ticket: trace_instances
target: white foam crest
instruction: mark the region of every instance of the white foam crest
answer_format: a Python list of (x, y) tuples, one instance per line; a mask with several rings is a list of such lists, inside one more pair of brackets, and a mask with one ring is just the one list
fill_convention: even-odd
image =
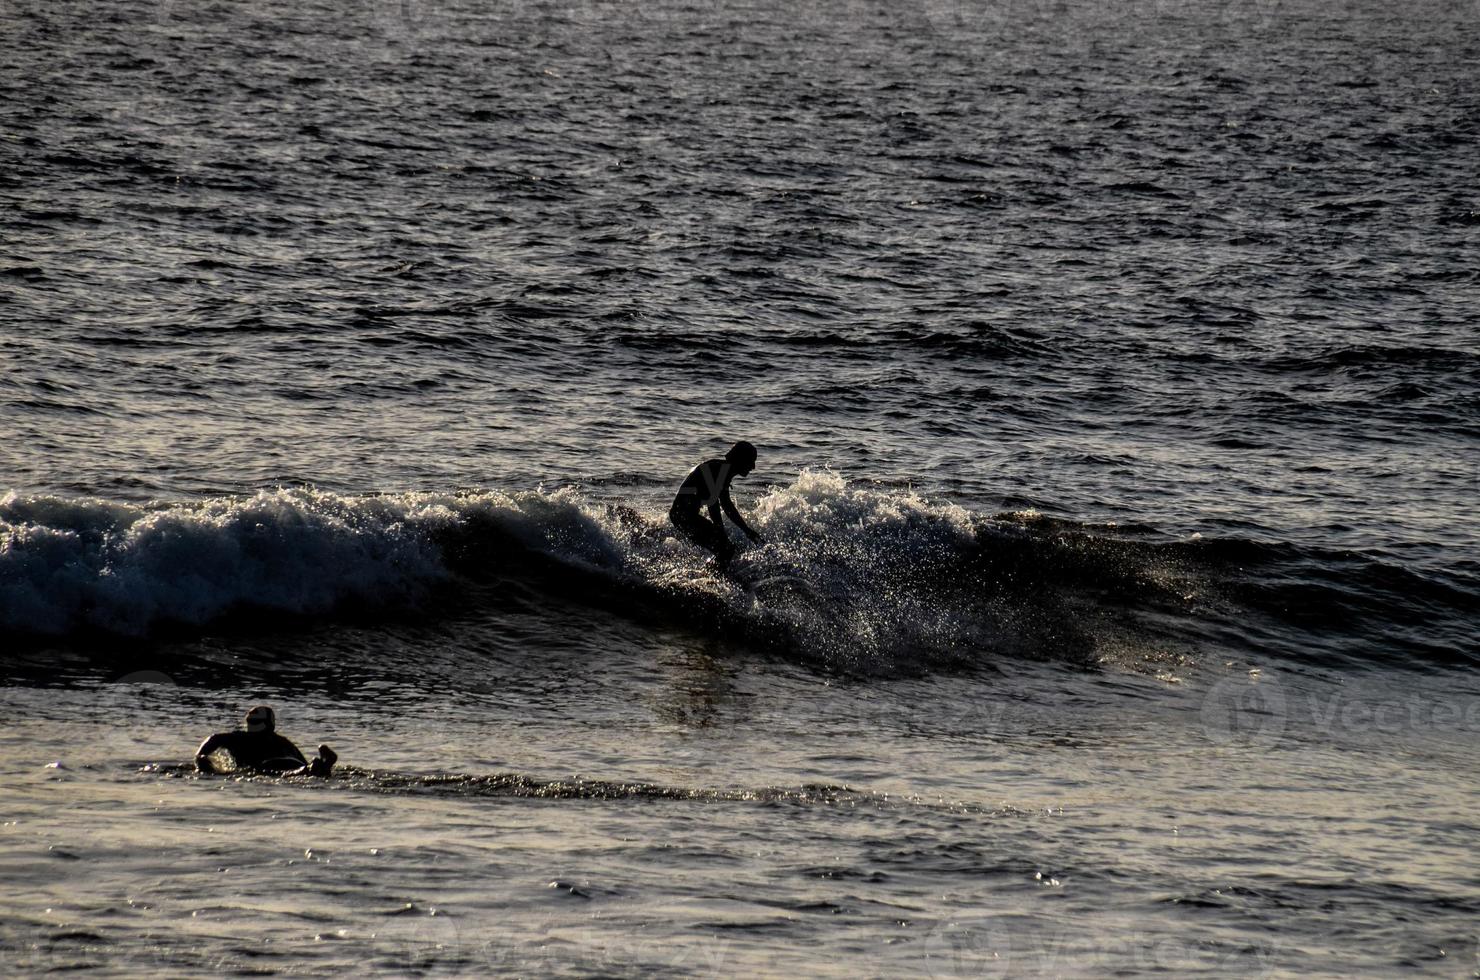
[(803, 471), (791, 485), (772, 489), (755, 504), (756, 522), (767, 543), (743, 556), (736, 568), (743, 576), (759, 583), (756, 607), (794, 635), (792, 645), (810, 650), (837, 666), (871, 671), (920, 663), (923, 658), (974, 656), (991, 626), (980, 603), (944, 594), (942, 584), (976, 548), (975, 517), (955, 504), (930, 500), (914, 492), (885, 491), (852, 485), (831, 471)]
[(441, 551), (446, 534), (479, 522), (493, 525), (524, 547), (606, 568), (624, 566), (631, 551), (612, 535), (616, 525), (572, 490), (464, 494), (430, 493), (352, 497), (308, 489), (279, 489), (242, 497), (223, 497), (196, 502), (139, 506), (94, 499), (8, 494), (0, 498), (0, 630), (60, 635), (84, 628), (139, 635), (160, 622), (202, 624), (243, 605), (299, 614), (324, 612), (347, 600), (411, 600), (431, 581), (447, 575)]
[(440, 573), (436, 550), (409, 520), (406, 506), (392, 498), (349, 498), (297, 488), (169, 506), (137, 507), (97, 500), (7, 496), (0, 501), (0, 628), (42, 633), (64, 633), (84, 626), (137, 635), (162, 620), (201, 624), (241, 604), (297, 613), (318, 612), (346, 599), (406, 591), (414, 583)]
[(931, 501), (914, 492), (882, 491), (850, 486), (842, 476), (830, 471), (803, 470), (790, 486), (772, 489), (757, 502), (755, 512), (766, 536), (790, 543), (813, 542), (845, 548), (862, 557), (881, 557), (887, 554), (932, 557), (970, 547), (975, 541), (973, 514), (954, 504)]
[(488, 521), (500, 526), (527, 548), (556, 555), (567, 560), (579, 560), (598, 567), (613, 568), (624, 566), (630, 557), (630, 544), (621, 543), (621, 529), (607, 508), (591, 504), (575, 488), (563, 487), (553, 491), (491, 492), (455, 498), (445, 505), (458, 522)]

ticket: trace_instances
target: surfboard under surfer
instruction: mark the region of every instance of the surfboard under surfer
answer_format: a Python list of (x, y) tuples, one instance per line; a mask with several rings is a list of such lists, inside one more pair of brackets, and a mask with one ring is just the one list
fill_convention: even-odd
[(213, 734), (200, 745), (195, 756), (196, 767), (203, 773), (220, 773), (211, 756), (222, 750), (229, 753), (238, 771), (287, 775), (329, 776), (338, 756), (328, 745), (320, 744), (313, 760), (306, 759), (295, 744), (275, 730), (275, 713), (271, 707), (260, 705), (248, 710), (244, 720), (245, 729)]
[(747, 441), (738, 441), (723, 457), (707, 460), (695, 468), (680, 486), (669, 513), (670, 520), (688, 540), (712, 552), (720, 569), (725, 569), (736, 552), (724, 525), (721, 514), (728, 517), (754, 543), (761, 543), (761, 536), (747, 524), (731, 499), (730, 488), (733, 479), (751, 474), (758, 456), (755, 447)]

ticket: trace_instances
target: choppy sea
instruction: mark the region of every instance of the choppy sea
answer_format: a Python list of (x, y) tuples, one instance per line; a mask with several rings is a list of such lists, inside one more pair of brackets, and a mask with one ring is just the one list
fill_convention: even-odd
[[(686, 2), (17, 0), (0, 7), (0, 964), (5, 975), (742, 976), (1477, 976), (1480, 966), (1480, 11), (1474, 2), (1335, 0), (861, 0)], [(672, 491), (693, 465), (743, 437), (760, 450), (735, 499), (764, 537), (722, 578), (665, 524)], [(197, 776), (193, 748), (260, 702), (299, 745), (333, 744), (342, 764), (329, 780)]]

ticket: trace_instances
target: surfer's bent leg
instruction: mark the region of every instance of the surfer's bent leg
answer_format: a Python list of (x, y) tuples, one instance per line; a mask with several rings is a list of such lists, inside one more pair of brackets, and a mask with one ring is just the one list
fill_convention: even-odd
[(721, 566), (725, 566), (734, 555), (734, 547), (724, 529), (702, 515), (698, 510), (675, 506), (670, 512), (670, 520), (689, 541), (713, 553)]

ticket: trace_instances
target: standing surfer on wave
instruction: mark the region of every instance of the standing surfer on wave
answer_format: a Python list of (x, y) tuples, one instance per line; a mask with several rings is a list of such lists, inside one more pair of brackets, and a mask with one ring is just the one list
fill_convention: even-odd
[[(730, 497), (730, 484), (734, 478), (748, 475), (753, 471), (757, 458), (756, 448), (748, 441), (739, 441), (727, 452), (726, 457), (707, 460), (694, 469), (680, 486), (670, 511), (670, 520), (688, 540), (712, 552), (720, 569), (725, 570), (736, 551), (722, 520), (722, 512), (755, 543), (761, 543), (761, 536), (745, 522)], [(709, 514), (708, 518), (701, 512), (706, 509)]]
[(212, 756), (223, 749), (230, 754), (236, 770), (287, 775), (329, 776), (338, 756), (328, 745), (321, 744), (313, 761), (307, 760), (294, 743), (275, 731), (275, 714), (272, 708), (259, 704), (244, 716), (245, 730), (217, 733), (207, 738), (198, 749), (195, 758), (197, 768), (204, 773), (219, 773)]

